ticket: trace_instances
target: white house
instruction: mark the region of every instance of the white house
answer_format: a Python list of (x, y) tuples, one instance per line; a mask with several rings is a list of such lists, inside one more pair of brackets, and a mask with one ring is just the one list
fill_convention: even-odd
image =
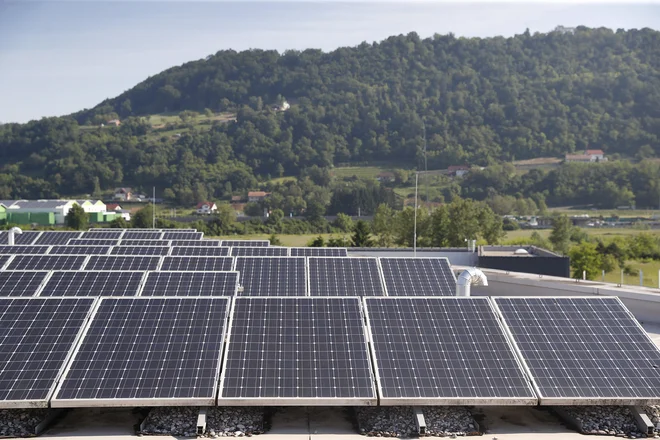
[(599, 149), (595, 149), (591, 150), (587, 149), (589, 150), (586, 150), (586, 155), (590, 157), (590, 161), (593, 162), (598, 162), (606, 160), (605, 155), (603, 151)]
[(217, 206), (215, 203), (211, 202), (200, 202), (197, 206), (197, 214), (204, 215), (208, 215), (217, 212)]
[(76, 200), (75, 202), (82, 207), (85, 212), (90, 213), (106, 212), (107, 208), (105, 203), (100, 200)]
[(17, 213), (54, 213), (55, 224), (64, 224), (66, 215), (76, 202), (71, 200), (38, 200), (34, 201), (20, 200), (7, 208), (7, 212), (10, 210)]
[(116, 188), (114, 192), (114, 199), (116, 200), (123, 201), (127, 201), (132, 199), (132, 189), (130, 188)]

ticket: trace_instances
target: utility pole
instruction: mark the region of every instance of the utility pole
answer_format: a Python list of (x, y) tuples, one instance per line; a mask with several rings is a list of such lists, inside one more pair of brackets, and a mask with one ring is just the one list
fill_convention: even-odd
[(152, 228), (155, 229), (156, 220), (155, 211), (156, 213), (155, 198), (155, 185), (153, 188), (152, 208)]
[(415, 175), (415, 195), (414, 216), (414, 241), (413, 245), (414, 249), (414, 257), (416, 257), (416, 250), (417, 246), (416, 244), (417, 240), (417, 236), (416, 232), (417, 228), (417, 214), (418, 184), (418, 173), (416, 170)]
[(422, 118), (423, 126), (423, 130), (424, 152), (424, 167), (425, 175), (426, 195), (426, 199), (427, 205), (430, 201), (429, 196), (429, 186), (428, 182), (429, 176), (428, 177), (427, 158), (427, 144), (425, 124), (425, 118), (426, 117)]

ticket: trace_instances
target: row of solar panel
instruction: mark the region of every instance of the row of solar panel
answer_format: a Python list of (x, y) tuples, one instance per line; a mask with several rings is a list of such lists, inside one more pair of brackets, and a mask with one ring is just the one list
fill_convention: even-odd
[(660, 402), (660, 351), (617, 297), (505, 298), (363, 298), (171, 298), (0, 298), (0, 317), (3, 327), (0, 361), (0, 407), (77, 407), (91, 406), (262, 405), (483, 405), (656, 404)]
[[(72, 239), (91, 239), (114, 240), (197, 240), (201, 241), (203, 237), (203, 233), (186, 230), (168, 230), (154, 231), (150, 230), (110, 229), (99, 230), (96, 229), (83, 232), (69, 231), (25, 231), (15, 237), (15, 244), (34, 244), (38, 245), (51, 244), (65, 244)], [(3, 230), (0, 234), (0, 243), (7, 243), (7, 232)]]
[(132, 255), (155, 256), (179, 255), (190, 256), (348, 256), (347, 248), (317, 248), (305, 247), (297, 248), (275, 247), (244, 247), (204, 246), (156, 245), (156, 241), (150, 241), (146, 244), (133, 243), (140, 240), (130, 240), (130, 243), (110, 244), (98, 244), (96, 240), (69, 240), (84, 243), (79, 245), (0, 245), (0, 255)]
[[(171, 284), (177, 283), (178, 289), (168, 290), (168, 295), (191, 296), (213, 296), (232, 295), (233, 291), (221, 289), (207, 277), (209, 272), (236, 271), (240, 273), (241, 294), (248, 296), (426, 296), (455, 295), (455, 277), (446, 258), (396, 258), (392, 257), (374, 258), (332, 257), (137, 257), (115, 256), (32, 256), (16, 255), (3, 266), (7, 269), (0, 272), (0, 296), (30, 296), (38, 294), (52, 296), (130, 296), (139, 294), (143, 271), (176, 272), (177, 276), (149, 274), (149, 277), (171, 277)], [(4, 264), (0, 256), (0, 268)], [(49, 276), (50, 271), (58, 271)]]

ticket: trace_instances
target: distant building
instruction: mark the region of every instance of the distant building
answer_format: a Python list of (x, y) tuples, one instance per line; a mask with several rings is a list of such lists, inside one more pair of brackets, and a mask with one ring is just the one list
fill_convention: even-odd
[(7, 215), (10, 222), (20, 224), (36, 223), (41, 225), (64, 224), (66, 215), (76, 202), (71, 200), (19, 200), (7, 207)]
[(586, 150), (584, 154), (565, 154), (565, 162), (576, 162), (591, 163), (595, 162), (608, 161), (603, 151), (599, 149), (595, 149), (593, 150)]
[(209, 215), (213, 213), (217, 212), (217, 206), (215, 203), (211, 202), (201, 202), (197, 205), (196, 210), (197, 208), (197, 214), (204, 215)]
[(123, 201), (127, 201), (132, 199), (132, 189), (130, 188), (116, 188), (114, 192), (114, 199), (116, 200)]
[(241, 196), (232, 196), (231, 199), (231, 204), (242, 203), (243, 201), (243, 197)]
[(461, 177), (469, 173), (470, 171), (470, 167), (466, 165), (460, 165), (456, 166), (449, 166), (447, 170), (449, 175), (452, 176)]
[(111, 203), (106, 205), (106, 209), (108, 212), (115, 211), (121, 211), (122, 209), (120, 205), (115, 203)]
[(260, 202), (270, 195), (271, 194), (266, 192), (260, 191), (250, 191), (252, 192), (248, 192), (248, 201), (251, 202)]
[(286, 111), (290, 108), (290, 104), (285, 100), (286, 101), (283, 101), (281, 105), (275, 105), (271, 108), (275, 111)]
[(99, 213), (106, 212), (107, 208), (106, 204), (99, 200), (76, 200), (75, 202), (83, 208), (86, 213)]
[(109, 125), (120, 126), (120, 124), (121, 124), (119, 119), (112, 119), (114, 120), (107, 121), (108, 126)]
[(598, 161), (602, 161), (606, 160), (605, 155), (603, 151), (599, 149), (595, 149), (591, 150), (587, 149), (589, 150), (586, 150), (586, 155), (590, 156), (592, 162)]
[(577, 162), (588, 163), (592, 162), (591, 157), (591, 156), (584, 154), (566, 154), (565, 157), (565, 161), (568, 162)]
[(382, 172), (377, 176), (377, 180), (380, 182), (393, 182), (395, 179), (395, 175), (393, 172), (389, 172), (385, 171), (387, 172)]

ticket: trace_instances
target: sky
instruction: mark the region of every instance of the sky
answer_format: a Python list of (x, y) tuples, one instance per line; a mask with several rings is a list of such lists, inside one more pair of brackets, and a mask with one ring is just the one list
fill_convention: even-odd
[(637, 29), (648, 27), (660, 31), (660, 0), (635, 3), (556, 1), (545, 3), (533, 0), (505, 3), (489, 0), (478, 3), (467, 1), (456, 3), (426, 0), (411, 2), (369, 0), (365, 1), (244, 1), (94, 0), (79, 1), (65, 0), (0, 0), (0, 122), (25, 122), (47, 116), (60, 116), (94, 106), (105, 99), (119, 95), (147, 78), (175, 65), (202, 58), (224, 49), (244, 50), (254, 48), (278, 50), (316, 48), (329, 51), (342, 46), (355, 46), (363, 42), (381, 41), (389, 36), (416, 32), (423, 38), (451, 32), (458, 36), (474, 37), (511, 36), (522, 33), (527, 27), (532, 32), (547, 32), (559, 25)]

